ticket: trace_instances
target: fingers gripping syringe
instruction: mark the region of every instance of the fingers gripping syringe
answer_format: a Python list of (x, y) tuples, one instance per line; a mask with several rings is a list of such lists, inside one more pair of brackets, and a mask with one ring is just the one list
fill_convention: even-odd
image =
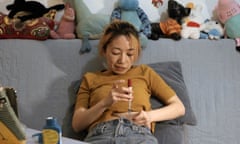
[[(132, 110), (132, 100), (129, 100), (128, 103), (128, 110), (129, 116)], [(128, 87), (132, 89), (132, 83), (131, 79), (128, 79)]]

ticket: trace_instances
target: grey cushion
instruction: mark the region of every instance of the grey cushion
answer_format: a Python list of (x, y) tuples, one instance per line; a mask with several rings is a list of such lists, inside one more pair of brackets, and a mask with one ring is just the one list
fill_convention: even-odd
[[(158, 140), (159, 144), (184, 144), (185, 142), (184, 129), (183, 124), (194, 125), (198, 124), (197, 123), (195, 115), (191, 107), (191, 105), (187, 90), (182, 73), (181, 66), (180, 62), (159, 62), (161, 63), (157, 63), (149, 64), (149, 66), (153, 68), (169, 85), (169, 86), (173, 88), (179, 97), (182, 101), (184, 105), (186, 110), (185, 115), (176, 119), (162, 122), (157, 122), (156, 125), (154, 134), (155, 136)], [(154, 97), (151, 97), (151, 100), (152, 108), (158, 108), (164, 106), (163, 103)]]
[(165, 124), (161, 123), (161, 124), (156, 125), (155, 129), (157, 129), (157, 131), (155, 131), (154, 135), (157, 139), (159, 144), (185, 144), (184, 127), (183, 125), (177, 125)]
[[(156, 71), (166, 82), (174, 90), (179, 97), (183, 103), (185, 107), (185, 115), (176, 119), (163, 122), (165, 123), (177, 125), (185, 124), (192, 125), (196, 125), (197, 123), (196, 117), (192, 109), (190, 99), (188, 94), (187, 87), (186, 87), (182, 73), (181, 65), (180, 62), (174, 61), (170, 61), (168, 62), (164, 62), (149, 64), (148, 65)], [(163, 103), (154, 97), (151, 97), (152, 108), (158, 108), (163, 106)]]
[(62, 126), (62, 134), (63, 136), (71, 138), (80, 140), (84, 140), (85, 136), (87, 135), (87, 131), (82, 131), (78, 133), (74, 132), (73, 128), (72, 127), (72, 118), (74, 110), (75, 104), (76, 99), (78, 90), (81, 82), (81, 80), (79, 80), (72, 82), (72, 83), (69, 88), (69, 97), (70, 105), (64, 118)]

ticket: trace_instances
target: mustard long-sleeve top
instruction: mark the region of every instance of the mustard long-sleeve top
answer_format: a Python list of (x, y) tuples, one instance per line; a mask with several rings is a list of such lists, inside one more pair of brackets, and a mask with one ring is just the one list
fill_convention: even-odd
[[(76, 101), (75, 109), (78, 109), (80, 107), (88, 108), (93, 106), (103, 99), (103, 98), (108, 96), (110, 91), (113, 86), (114, 81), (122, 79), (126, 80), (126, 84), (124, 84), (127, 88), (127, 79), (132, 79), (133, 94), (132, 107), (132, 111), (138, 112), (142, 110), (147, 111), (151, 110), (150, 98), (151, 94), (157, 96), (162, 102), (166, 102), (170, 98), (176, 94), (155, 71), (146, 65), (137, 65), (139, 66), (134, 66), (126, 73), (122, 75), (115, 75), (111, 73), (101, 72), (94, 72), (96, 73), (90, 72), (86, 73), (83, 78), (79, 89), (78, 94)], [(99, 119), (98, 119), (93, 123), (89, 126), (91, 127), (101, 122), (107, 121), (112, 119), (112, 113), (122, 113), (128, 111), (128, 102), (116, 102), (104, 112)]]

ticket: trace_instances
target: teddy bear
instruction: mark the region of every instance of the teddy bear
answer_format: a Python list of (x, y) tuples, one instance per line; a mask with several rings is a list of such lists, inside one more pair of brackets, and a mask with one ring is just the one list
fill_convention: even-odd
[(117, 20), (122, 20), (127, 21), (135, 26), (135, 27), (138, 31), (140, 36), (140, 40), (142, 48), (145, 48), (147, 44), (148, 38), (151, 34), (151, 24), (149, 19), (147, 15), (142, 8), (139, 7), (139, 3), (138, 0), (119, 0), (118, 3), (117, 7), (113, 9), (110, 20), (112, 21)]
[(200, 33), (200, 39), (204, 39), (217, 40), (223, 37), (224, 35), (224, 30), (222, 25), (218, 21), (214, 20), (207, 19), (202, 25), (202, 27), (201, 25), (202, 29)]
[(169, 38), (176, 40), (180, 40), (181, 38), (180, 31), (181, 33), (181, 20), (185, 17), (189, 15), (191, 10), (190, 8), (186, 8), (180, 3), (174, 0), (169, 0), (168, 3), (168, 7), (167, 11), (169, 18), (168, 17), (165, 21), (161, 21), (160, 23), (157, 22), (151, 23), (151, 28), (152, 26), (151, 32), (152, 30), (150, 37), (147, 38), (154, 40), (158, 40), (160, 37)]
[(56, 22), (57, 27), (56, 30), (51, 30), (50, 33), (50, 37), (54, 39), (74, 39), (75, 37), (75, 32), (74, 34), (75, 28), (75, 12), (73, 8), (71, 7), (69, 3), (66, 3), (65, 6), (64, 12), (62, 16), (60, 21), (58, 22)]
[(240, 51), (240, 4), (238, 3), (234, 0), (218, 0), (218, 3), (215, 9), (215, 11), (217, 15), (217, 17), (224, 26), (225, 33), (227, 37), (235, 40), (236, 42), (236, 49)]
[(203, 29), (202, 26), (202, 25), (206, 19), (205, 18), (202, 12), (203, 8), (201, 4), (188, 3), (189, 6), (187, 7), (191, 7), (191, 11), (190, 15), (183, 20), (184, 22), (182, 24), (181, 37), (187, 39), (187, 38), (194, 39), (199, 39), (200, 37), (201, 30)]

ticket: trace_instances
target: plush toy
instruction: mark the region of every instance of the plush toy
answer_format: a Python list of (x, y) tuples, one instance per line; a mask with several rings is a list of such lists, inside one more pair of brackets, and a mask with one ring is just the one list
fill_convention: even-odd
[(141, 45), (143, 48), (146, 47), (148, 39), (148, 38), (151, 34), (151, 25), (147, 15), (146, 14), (139, 6), (139, 4), (138, 0), (119, 0), (118, 2), (118, 6), (112, 11), (111, 20), (111, 21), (118, 20), (123, 20), (132, 23), (139, 32), (140, 36)]
[(200, 33), (202, 29), (201, 25), (204, 23), (205, 19), (205, 18), (202, 13), (202, 9), (203, 9), (202, 5), (199, 4), (195, 5), (192, 3), (191, 2), (191, 7), (192, 7), (190, 15), (184, 19), (184, 21), (182, 25), (181, 36), (182, 38), (199, 39), (200, 37)]
[(224, 24), (225, 33), (227, 37), (234, 39), (235, 39), (236, 43), (236, 46), (237, 50), (240, 50), (240, 40), (239, 42), (240, 36), (240, 4), (238, 3), (234, 0), (219, 0), (218, 3), (217, 7), (216, 7), (215, 11), (218, 17), (218, 18), (222, 24)]
[(160, 38), (170, 38), (176, 40), (180, 40), (181, 38), (180, 31), (181, 33), (181, 22), (183, 18), (189, 15), (191, 10), (190, 8), (186, 8), (181, 4), (178, 2), (174, 0), (169, 0), (168, 3), (168, 7), (167, 11), (169, 18), (166, 20), (159, 23), (151, 23), (151, 28), (152, 26), (151, 33), (152, 33), (150, 37), (147, 38), (154, 40), (158, 40)]
[[(7, 10), (9, 10), (10, 11), (8, 15), (8, 17), (12, 19), (18, 15), (18, 17), (22, 22), (28, 20), (42, 17), (43, 16), (51, 10), (53, 9), (57, 10), (61, 10), (64, 9), (64, 4), (60, 4), (53, 6), (49, 8), (47, 8), (39, 2), (35, 1), (16, 0), (15, 0), (13, 4), (10, 4), (6, 6)], [(26, 15), (21, 15), (21, 17), (18, 13), (20, 12), (24, 12), (25, 14)]]
[[(71, 0), (73, 1), (73, 5), (76, 12), (76, 31), (75, 29), (78, 38), (82, 39), (82, 45), (80, 51), (81, 54), (91, 51), (92, 47), (89, 41), (90, 40), (99, 39), (103, 33), (104, 29), (106, 26), (110, 21), (110, 15), (103, 14), (99, 13), (92, 13), (84, 1), (86, 0)], [(94, 1), (99, 1), (97, 0), (96, 0)]]
[(8, 15), (0, 13), (0, 23), (1, 21), (0, 28), (0, 39), (28, 39), (41, 40), (45, 40), (49, 38), (50, 30), (53, 29), (54, 25), (54, 19), (53, 19), (56, 12), (55, 10), (48, 11), (50, 12), (46, 14), (42, 17), (30, 20), (27, 20), (23, 22), (19, 21), (21, 20), (17, 18), (10, 19), (8, 16)]
[(168, 3), (168, 7), (167, 12), (169, 17), (176, 20), (179, 24), (182, 24), (183, 19), (188, 16), (190, 15), (191, 10), (192, 6), (189, 5), (192, 3), (189, 3), (186, 5), (181, 2), (178, 0), (169, 0)]
[(222, 25), (218, 22), (214, 20), (208, 20), (210, 19), (206, 20), (202, 25), (201, 28), (200, 39), (204, 39), (217, 40), (223, 37), (224, 35), (224, 30)]
[(239, 52), (240, 50), (240, 38), (235, 38), (236, 44), (236, 48)]
[(71, 7), (69, 3), (66, 3), (65, 6), (64, 13), (59, 23), (57, 21), (57, 25), (58, 25), (56, 30), (51, 30), (50, 35), (51, 38), (56, 39), (74, 39), (75, 37), (74, 30), (75, 32), (75, 12), (73, 8)]

